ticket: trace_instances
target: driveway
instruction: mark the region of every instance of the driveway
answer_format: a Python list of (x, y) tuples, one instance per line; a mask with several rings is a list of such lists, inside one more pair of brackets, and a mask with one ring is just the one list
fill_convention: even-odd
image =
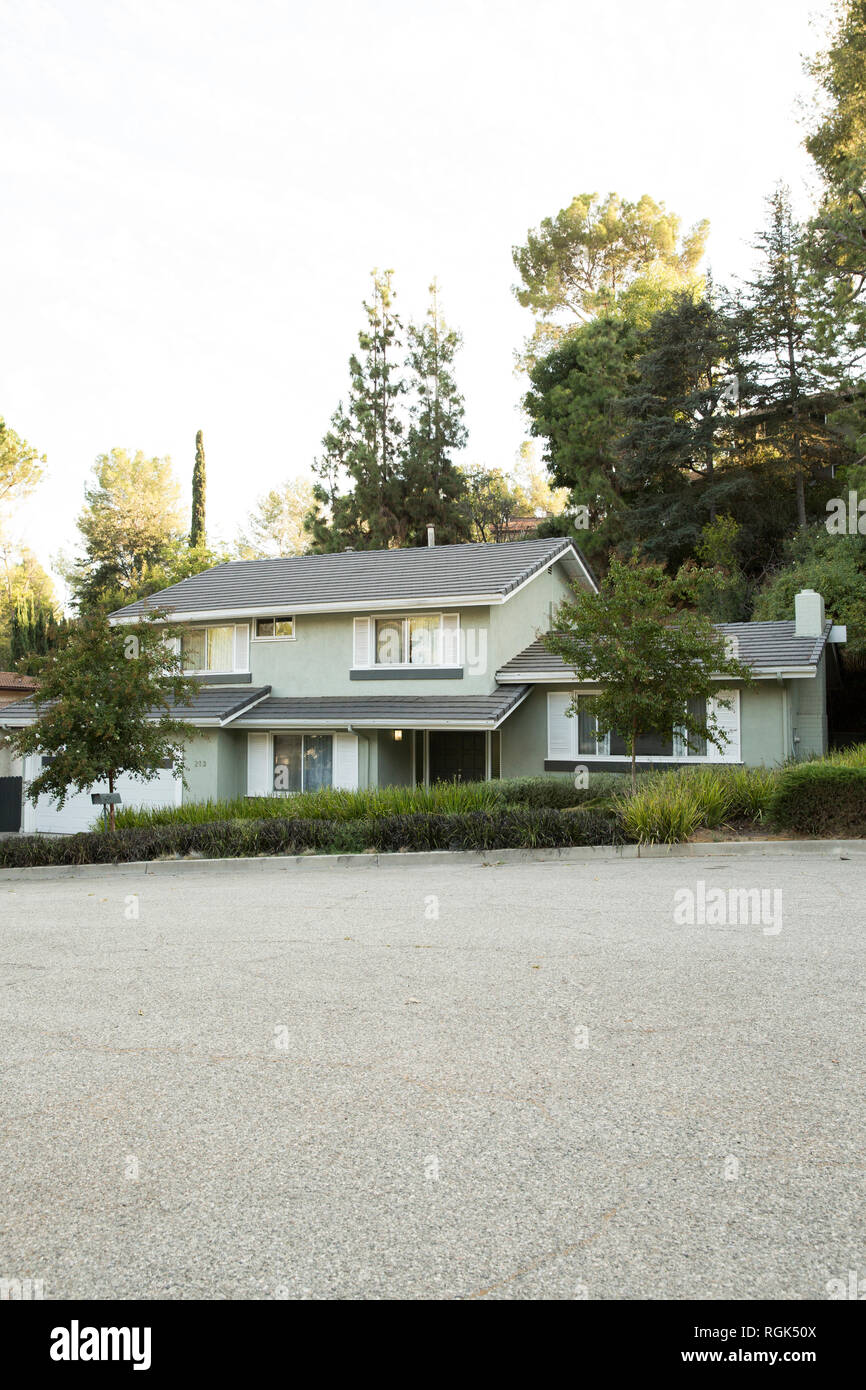
[[(45, 1298), (822, 1299), (831, 1280), (866, 1276), (863, 1225), (864, 927), (866, 923), (866, 858), (798, 857), (421, 866), (238, 869), (224, 865), (143, 877), (129, 872), (0, 884), (0, 1025), (3, 1031), (0, 1276), (43, 1280)], [(780, 917), (701, 925), (700, 903), (719, 902), (732, 889), (763, 889)]]

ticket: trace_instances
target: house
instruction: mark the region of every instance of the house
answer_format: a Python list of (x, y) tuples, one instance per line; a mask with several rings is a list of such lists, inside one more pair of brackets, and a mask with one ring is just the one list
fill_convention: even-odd
[[(156, 606), (184, 628), (186, 667), (202, 685), (191, 706), (178, 712), (197, 729), (188, 746), (183, 780), (167, 767), (153, 783), (120, 784), (124, 803), (152, 804), (286, 793), (329, 786), (349, 788), (531, 775), (586, 766), (626, 768), (629, 759), (615, 735), (599, 746), (594, 737), (591, 686), (584, 686), (539, 640), (574, 583), (594, 589), (592, 573), (570, 540), (553, 538), (230, 562), (206, 571), (112, 614), (114, 623), (133, 624)], [(725, 749), (684, 747), (681, 740), (646, 740), (637, 752), (642, 765), (710, 761), (773, 763), (823, 752), (827, 745), (827, 684), (835, 639), (818, 594), (799, 594), (796, 615), (790, 622), (731, 624), (725, 629), (755, 674), (754, 685), (734, 690), (731, 710), (720, 710), (731, 740)], [(59, 811), (44, 798), (25, 811), (24, 829), (71, 830), (93, 822), (90, 798), (82, 793)], [(0, 722), (10, 726), (33, 722), (37, 707), (25, 700), (2, 711)], [(576, 719), (566, 715), (575, 691), (580, 705)], [(35, 776), (35, 765), (21, 770), (25, 778)]]

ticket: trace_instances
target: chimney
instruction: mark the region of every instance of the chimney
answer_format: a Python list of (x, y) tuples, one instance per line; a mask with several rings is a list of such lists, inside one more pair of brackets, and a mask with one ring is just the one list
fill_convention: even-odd
[(432, 525), (427, 525), (427, 543), (428, 547), (435, 547), (435, 527)]
[(795, 599), (795, 637), (820, 637), (823, 631), (825, 620), (825, 610), (823, 597), (817, 592), (809, 588), (796, 594)]

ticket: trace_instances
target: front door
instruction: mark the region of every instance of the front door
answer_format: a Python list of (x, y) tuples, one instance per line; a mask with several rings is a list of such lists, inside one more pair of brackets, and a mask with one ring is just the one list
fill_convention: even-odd
[(431, 731), (429, 737), (430, 781), (483, 781), (486, 775), (485, 737), (484, 732), (446, 731)]

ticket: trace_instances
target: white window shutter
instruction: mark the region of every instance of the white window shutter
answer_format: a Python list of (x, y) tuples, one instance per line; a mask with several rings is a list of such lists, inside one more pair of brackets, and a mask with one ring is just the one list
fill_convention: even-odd
[(336, 788), (353, 790), (358, 788), (358, 740), (356, 735), (349, 733), (335, 733), (334, 738), (332, 785)]
[(369, 667), (372, 663), (371, 654), (371, 635), (372, 621), (369, 617), (354, 618), (353, 663), (353, 668)]
[(548, 757), (553, 760), (570, 760), (574, 758), (576, 719), (566, 714), (572, 702), (572, 693), (548, 693)]
[(249, 670), (249, 624), (235, 625), (234, 632), (234, 663), (233, 670), (239, 672), (245, 672)]
[(442, 615), (442, 641), (441, 664), (446, 667), (456, 667), (460, 665), (460, 618), (458, 613)]
[(267, 732), (249, 732), (248, 736), (247, 751), (247, 795), (258, 796), (270, 795), (273, 790), (273, 770), (270, 757), (270, 738)]
[[(707, 756), (710, 761), (723, 762), (739, 762), (741, 757), (740, 746), (740, 693), (737, 688), (718, 691), (718, 696), (707, 701), (708, 722), (712, 727), (714, 722), (727, 736), (727, 742), (722, 749), (708, 740), (707, 745)], [(720, 704), (720, 698), (730, 702), (726, 708)]]

